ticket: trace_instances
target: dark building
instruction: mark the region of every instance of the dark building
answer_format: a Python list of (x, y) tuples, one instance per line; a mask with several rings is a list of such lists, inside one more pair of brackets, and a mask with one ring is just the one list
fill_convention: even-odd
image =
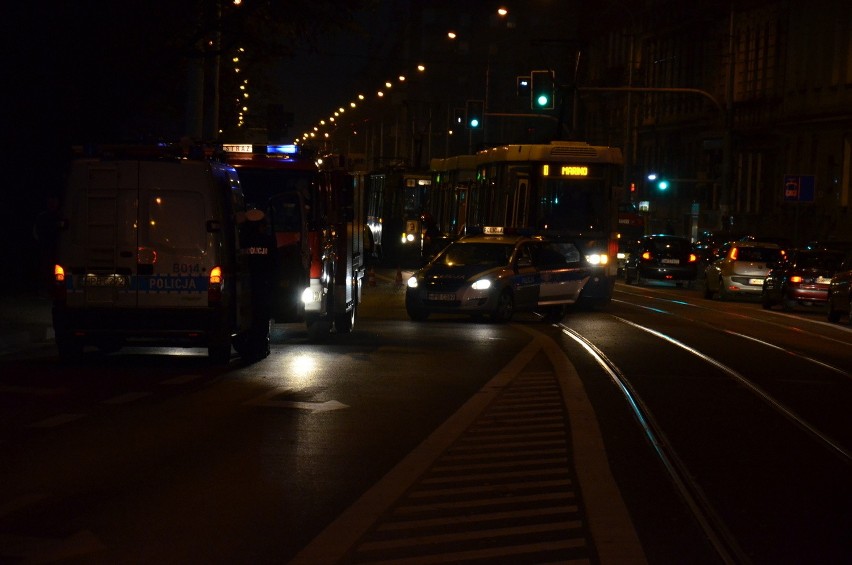
[[(639, 89), (695, 89), (701, 92), (588, 92), (583, 98), (589, 112), (588, 135), (626, 148), (628, 178), (639, 187), (637, 199), (649, 200), (656, 226), (670, 222), (687, 235), (692, 228), (789, 236), (800, 244), (813, 239), (852, 239), (852, 219), (849, 208), (852, 179), (852, 4), (843, 0), (823, 0), (807, 3), (784, 1), (716, 3), (671, 1), (619, 4), (606, 19), (588, 18), (586, 38), (590, 57), (588, 86), (629, 86)], [(671, 180), (669, 191), (662, 192), (645, 179), (652, 172)]]

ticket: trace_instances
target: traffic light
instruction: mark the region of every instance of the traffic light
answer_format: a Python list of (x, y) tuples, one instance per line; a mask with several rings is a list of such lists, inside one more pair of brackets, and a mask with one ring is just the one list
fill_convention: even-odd
[(670, 184), (668, 180), (664, 178), (660, 177), (654, 173), (650, 173), (647, 178), (653, 183), (659, 191), (665, 191), (669, 188)]
[(531, 91), (530, 76), (517, 76), (517, 96), (521, 98), (527, 98), (531, 96)]
[(466, 108), (454, 108), (453, 110), (452, 127), (459, 127), (463, 126), (466, 122)]
[(466, 103), (465, 122), (468, 129), (477, 129), (482, 128), (484, 116), (484, 101), (480, 100), (468, 100)]
[(553, 71), (549, 70), (537, 70), (531, 72), (531, 109), (554, 109), (555, 87), (555, 80)]

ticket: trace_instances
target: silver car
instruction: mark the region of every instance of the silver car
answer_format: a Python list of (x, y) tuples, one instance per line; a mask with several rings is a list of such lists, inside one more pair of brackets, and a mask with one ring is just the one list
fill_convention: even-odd
[(769, 274), (771, 268), (782, 261), (784, 257), (784, 250), (776, 244), (750, 241), (736, 241), (725, 245), (724, 252), (720, 258), (708, 265), (705, 270), (705, 298), (711, 298), (717, 293), (722, 300), (744, 295), (761, 296), (764, 281)]

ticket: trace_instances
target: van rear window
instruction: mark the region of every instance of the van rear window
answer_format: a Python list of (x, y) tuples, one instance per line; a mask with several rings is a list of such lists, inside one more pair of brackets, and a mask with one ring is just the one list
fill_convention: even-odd
[(171, 249), (177, 251), (191, 251), (196, 253), (204, 250), (206, 242), (205, 208), (201, 193), (181, 191), (159, 191), (148, 199), (148, 216), (147, 223), (143, 227), (147, 232), (147, 240), (161, 249)]

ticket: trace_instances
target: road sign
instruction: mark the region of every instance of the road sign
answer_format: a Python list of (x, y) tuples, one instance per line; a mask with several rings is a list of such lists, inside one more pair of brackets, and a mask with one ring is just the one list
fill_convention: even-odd
[(795, 202), (813, 202), (815, 199), (815, 177), (812, 175), (785, 175), (784, 180), (784, 200)]

